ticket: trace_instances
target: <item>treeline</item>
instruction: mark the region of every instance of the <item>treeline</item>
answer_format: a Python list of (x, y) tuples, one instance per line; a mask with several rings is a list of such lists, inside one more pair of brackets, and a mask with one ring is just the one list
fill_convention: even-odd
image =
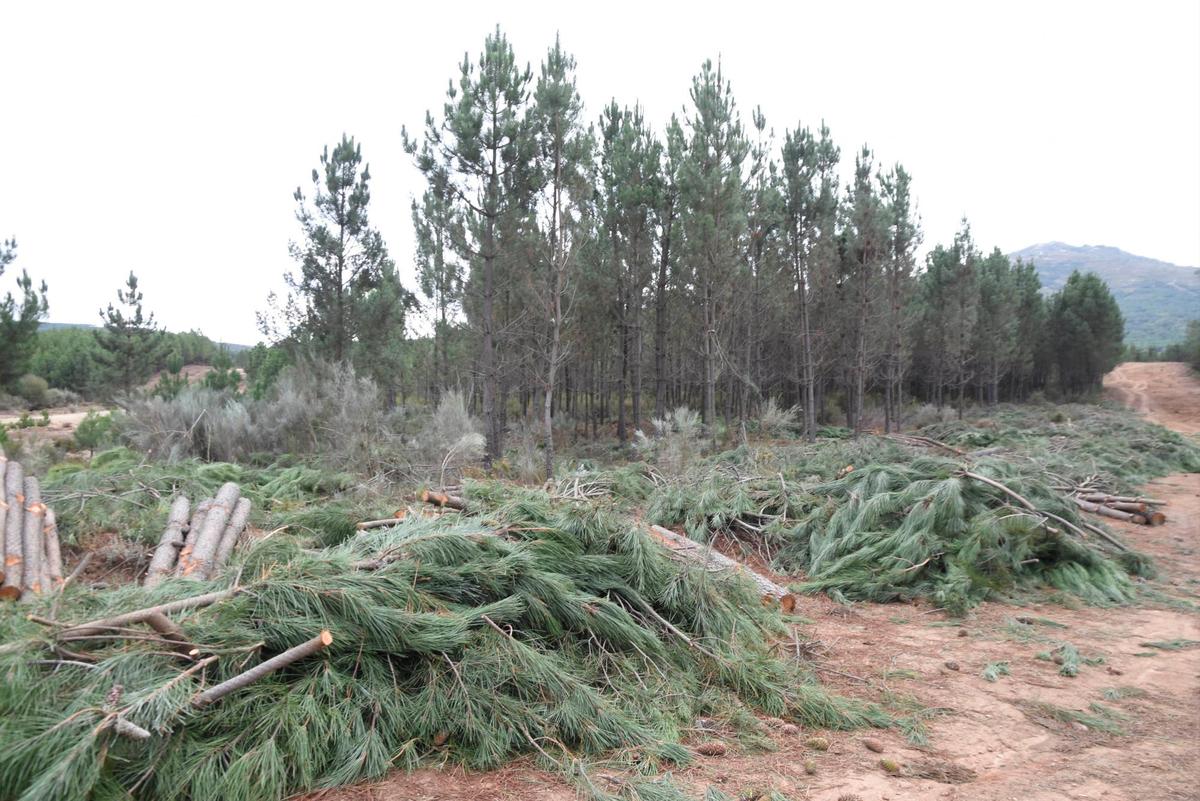
[(1128, 344), (1123, 355), (1123, 361), (1152, 362), (1185, 362), (1200, 371), (1200, 320), (1188, 321), (1184, 341), (1163, 346), (1150, 346), (1140, 347)]
[[(232, 358), (223, 348), (199, 332), (167, 332), (157, 327), (153, 314), (145, 314), (137, 279), (132, 273), (117, 294), (117, 301), (100, 310), (101, 327), (61, 327), (39, 330), (40, 322), (48, 312), (48, 289), (44, 283), (38, 288), (24, 271), (18, 281), (18, 297), (8, 293), (0, 304), (0, 334), (4, 346), (0, 351), (0, 393), (17, 396), (34, 409), (68, 400), (107, 398), (119, 393), (128, 394), (143, 386), (158, 370), (173, 374), (176, 388), (184, 383), (179, 374), (184, 364), (206, 364), (232, 369)], [(16, 258), (16, 242), (6, 241), (0, 249), (0, 272)], [(167, 380), (164, 389), (173, 386)]]
[(843, 154), (827, 127), (796, 124), (777, 137), (758, 108), (744, 120), (722, 67), (706, 62), (691, 84), (688, 108), (655, 131), (639, 107), (611, 103), (589, 120), (575, 86), (575, 62), (556, 41), (536, 73), (520, 64), (505, 36), (497, 30), (476, 60), (464, 60), (439, 113), (429, 113), (423, 134), (404, 137), (428, 185), (413, 207), (422, 293), (434, 309), (436, 328), (424, 374), (431, 394), (446, 386), (472, 387), (484, 419), (490, 455), (500, 455), (507, 416), (539, 417), (549, 446), (552, 418), (561, 413), (596, 427), (612, 421), (621, 440), (646, 418), (683, 404), (702, 410), (705, 423), (744, 419), (769, 397), (800, 406), (810, 436), (822, 418), (841, 417), (851, 429), (898, 426), (909, 398), (944, 404), (1019, 398), (1041, 389), (1078, 393), (1094, 386), (1120, 355), (1124, 326), (1112, 297), (1096, 276), (1076, 276), (1053, 298), (1043, 298), (1033, 266), (979, 251), (965, 222), (953, 243), (935, 247), (923, 266), (917, 263), (921, 234), (908, 172), (900, 165), (879, 165), (868, 146), (853, 152), (849, 179), (842, 183)]

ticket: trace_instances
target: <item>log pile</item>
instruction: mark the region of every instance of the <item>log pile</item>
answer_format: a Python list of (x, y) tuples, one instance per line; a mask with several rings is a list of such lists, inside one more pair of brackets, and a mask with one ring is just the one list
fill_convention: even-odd
[(55, 515), (41, 500), (40, 483), (36, 477), (27, 476), (20, 462), (9, 461), (0, 452), (0, 597), (4, 600), (14, 600), (51, 591), (63, 584), (62, 558)]
[(1070, 498), (1081, 510), (1109, 518), (1137, 524), (1153, 526), (1160, 525), (1166, 522), (1166, 515), (1156, 507), (1165, 505), (1165, 501), (1137, 496), (1122, 496), (1086, 491), (1076, 491)]
[(152, 587), (171, 576), (197, 580), (208, 580), (215, 577), (229, 560), (246, 528), (251, 510), (251, 502), (241, 494), (237, 483), (229, 482), (222, 486), (215, 497), (201, 500), (192, 511), (188, 498), (180, 496), (173, 500), (165, 530), (155, 550), (143, 586)]

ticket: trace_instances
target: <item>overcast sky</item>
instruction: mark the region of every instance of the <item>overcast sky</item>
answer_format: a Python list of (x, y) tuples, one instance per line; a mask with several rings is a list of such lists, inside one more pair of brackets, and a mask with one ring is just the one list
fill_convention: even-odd
[(1, 3), (0, 15), (0, 237), (17, 236), (20, 267), (50, 283), (50, 321), (94, 323), (131, 268), (139, 275), (149, 308), (171, 330), (198, 328), (216, 339), (250, 344), (259, 339), (254, 316), (291, 264), (286, 250), (296, 231), (292, 191), (307, 179), (323, 147), (347, 132), (360, 140), (372, 174), (372, 216), (412, 287), (409, 203), (422, 184), (401, 148), (401, 126), (420, 130), (426, 109), (437, 109), (465, 51), (475, 55), (497, 21), (509, 35), (519, 59), (537, 66), (557, 31), (578, 62), (578, 84), (592, 117), (608, 99), (641, 104), (658, 128), (686, 102), (691, 77), (705, 58), (720, 56), (743, 113), (760, 104), (775, 131), (826, 121), (846, 157), (868, 142), (882, 163), (902, 162), (913, 175), (927, 246), (950, 238), (966, 214), (980, 246), (1010, 251), (1048, 240), (1109, 245), (1175, 263), (1200, 266), (1200, 2), (725, 3), (705, 10), (700, 3), (641, 3), (377, 3)]

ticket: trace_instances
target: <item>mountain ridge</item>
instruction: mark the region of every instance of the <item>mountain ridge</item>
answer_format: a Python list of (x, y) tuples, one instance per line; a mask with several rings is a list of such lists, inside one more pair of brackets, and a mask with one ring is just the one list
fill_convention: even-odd
[(1032, 245), (1009, 254), (1010, 258), (1020, 258), (1034, 263), (1045, 290), (1051, 292), (1059, 290), (1073, 271), (1094, 272), (1108, 284), (1126, 320), (1126, 343), (1140, 346), (1160, 346), (1183, 340), (1188, 320), (1200, 318), (1200, 270), (1130, 253), (1110, 245), (1071, 245), (1058, 240)]

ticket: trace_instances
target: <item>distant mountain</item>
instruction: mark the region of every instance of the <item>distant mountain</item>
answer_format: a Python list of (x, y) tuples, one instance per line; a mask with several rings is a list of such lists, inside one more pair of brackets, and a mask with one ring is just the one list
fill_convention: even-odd
[[(73, 328), (90, 329), (96, 329), (101, 326), (90, 324), (59, 323), (51, 322), (43, 322), (39, 324), (39, 330), (43, 331), (50, 330)], [(235, 354), (241, 351), (249, 349), (251, 346), (241, 344), (217, 342), (217, 345), (223, 347), (231, 354)]]
[(1056, 291), (1063, 286), (1072, 271), (1094, 272), (1108, 284), (1126, 320), (1126, 342), (1140, 346), (1169, 344), (1183, 340), (1187, 321), (1200, 318), (1200, 269), (1185, 267), (1131, 254), (1109, 246), (1072, 246), (1057, 241), (1029, 247), (1011, 254), (1035, 264), (1043, 285), (1048, 291)]

